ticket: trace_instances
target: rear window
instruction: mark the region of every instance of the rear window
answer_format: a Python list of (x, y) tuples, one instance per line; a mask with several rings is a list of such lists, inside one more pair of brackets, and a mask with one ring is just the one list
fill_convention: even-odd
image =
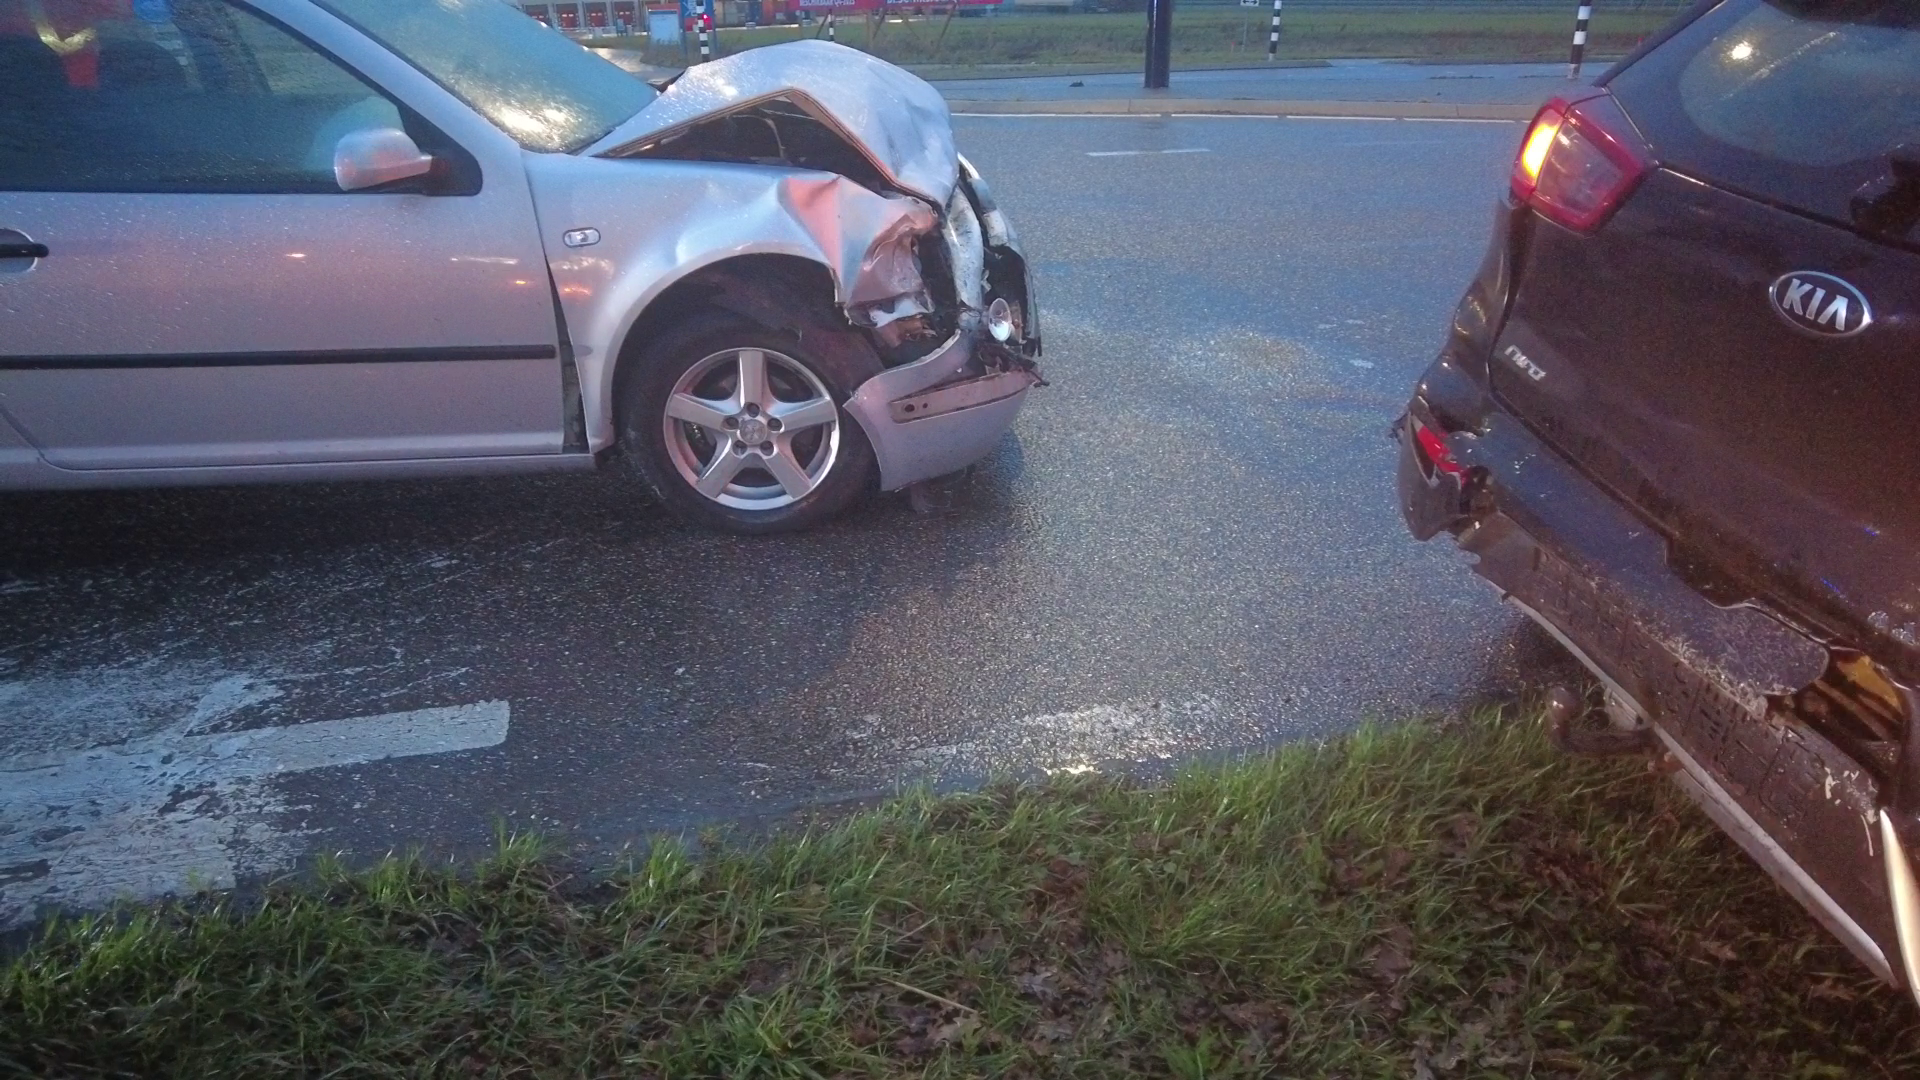
[(1839, 221), (1849, 221), (1852, 195), (1889, 173), (1888, 153), (1900, 145), (1920, 142), (1920, 3), (1913, 0), (1727, 0), (1610, 80), (1610, 86), (1668, 168)]

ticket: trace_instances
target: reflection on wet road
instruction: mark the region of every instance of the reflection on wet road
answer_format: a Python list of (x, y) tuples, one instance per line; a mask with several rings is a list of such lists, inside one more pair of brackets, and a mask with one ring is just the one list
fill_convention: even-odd
[[(907, 781), (971, 779), (989, 770), (1130, 767), (1240, 751), (1502, 693), (1553, 654), (1438, 547), (1414, 546), (1396, 520), (1386, 429), (1476, 262), (1517, 127), (1174, 119), (959, 119), (961, 145), (991, 180), (1037, 262), (1050, 381), (946, 517), (915, 517), (897, 496), (807, 536), (747, 541), (690, 531), (662, 520), (615, 469), (586, 477), (7, 497), (0, 508), (0, 915), (166, 885), (98, 865), (113, 836), (124, 864), (189, 834), (218, 854), (217, 876), (243, 879), (311, 851), (457, 850), (486, 844), (497, 821), (563, 831), (586, 852), (604, 853), (653, 830), (871, 795)], [(95, 808), (53, 807), (74, 784), (121, 785)], [(200, 740), (184, 766), (140, 758), (164, 739)], [(231, 744), (204, 738), (316, 724), (308, 739), (271, 731)], [(193, 770), (228, 745), (250, 765)], [(1088, 156), (1092, 152), (1185, 148), (1209, 153)]]

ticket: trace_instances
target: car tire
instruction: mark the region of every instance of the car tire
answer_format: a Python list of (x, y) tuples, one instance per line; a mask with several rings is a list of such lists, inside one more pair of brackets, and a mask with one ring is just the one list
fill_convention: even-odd
[(767, 534), (803, 529), (830, 519), (864, 500), (877, 486), (878, 467), (866, 434), (843, 406), (857, 388), (883, 367), (869, 344), (852, 332), (829, 328), (773, 329), (726, 310), (702, 310), (678, 321), (643, 345), (618, 393), (619, 439), (626, 459), (664, 506), (684, 520), (738, 534)]

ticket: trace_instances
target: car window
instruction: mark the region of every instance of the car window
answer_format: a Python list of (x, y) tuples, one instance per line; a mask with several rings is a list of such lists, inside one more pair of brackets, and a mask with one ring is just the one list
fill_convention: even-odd
[(1899, 145), (1920, 141), (1920, 6), (1906, 0), (1729, 0), (1611, 79), (1611, 87), (1668, 167), (1822, 215), (1846, 221), (1852, 194), (1887, 171), (1886, 155)]
[(571, 151), (592, 143), (658, 97), (653, 87), (500, 0), (320, 0), (322, 6), (377, 40), (454, 94), (527, 149), (539, 151)]
[(220, 0), (0, 0), (0, 190), (252, 193), (340, 192), (332, 172), (333, 149), (343, 135), (361, 128), (404, 126), (397, 106), (312, 45), (248, 10)]

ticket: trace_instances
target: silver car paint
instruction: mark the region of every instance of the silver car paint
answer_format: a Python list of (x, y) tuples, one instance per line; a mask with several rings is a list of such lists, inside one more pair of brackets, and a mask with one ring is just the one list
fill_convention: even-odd
[[(944, 99), (920, 78), (857, 51), (817, 41), (749, 51), (689, 70), (652, 104), (576, 158), (529, 154), (529, 170), (555, 279), (580, 361), (582, 386), (594, 388), (587, 405), (589, 444), (598, 449), (613, 442), (613, 353), (651, 301), (685, 275), (728, 258), (762, 254), (798, 255), (828, 268), (838, 301), (857, 324), (884, 322), (862, 309), (910, 292), (917, 276), (905, 241), (937, 232), (949, 249), (965, 308), (976, 311), (982, 303), (983, 228), (958, 186), (960, 167)], [(835, 174), (771, 167), (619, 157), (620, 151), (701, 118), (777, 95), (802, 96), (866, 148), (876, 164), (899, 185), (948, 209), (938, 219), (918, 201), (880, 195)], [(902, 424), (891, 417), (888, 402), (968, 375), (977, 335), (970, 317), (967, 327), (924, 359), (878, 375), (858, 389), (845, 407), (868, 435), (880, 466), (882, 489), (891, 490), (960, 469), (992, 451), (1023, 404), (1025, 389), (980, 407)], [(559, 238), (579, 227), (599, 229), (602, 243), (568, 252)], [(1013, 241), (996, 211), (1000, 243)]]
[[(900, 286), (895, 249), (903, 238), (931, 232), (938, 222), (927, 205), (875, 193), (837, 175), (775, 167), (527, 153), (412, 67), (318, 9), (297, 0), (251, 0), (254, 7), (282, 19), (429, 119), (478, 158), (487, 178), (482, 197), (525, 194), (530, 202), (495, 207), (504, 219), (460, 238), (469, 249), (444, 258), (525, 259), (519, 250), (502, 255), (497, 230), (535, 219), (574, 347), (589, 447), (600, 450), (614, 443), (612, 380), (619, 347), (649, 302), (686, 273), (722, 259), (764, 252), (801, 256), (828, 268), (842, 304)], [(690, 73), (680, 94), (669, 93), (595, 146), (605, 150), (693, 118), (696, 98), (719, 105), (798, 89), (835, 118), (905, 188), (943, 201), (954, 189), (957, 166), (945, 104), (915, 77), (849, 50), (801, 45), (756, 50)], [(0, 430), (0, 487), (64, 487), (511, 471), (585, 465), (591, 457), (560, 453), (559, 390), (533, 361), (523, 362), (528, 378), (500, 385), (475, 377), (494, 361), (445, 363), (409, 395), (469, 406), (492, 395), (509, 409), (539, 393), (555, 409), (538, 417), (538, 438), (511, 449), (540, 452), (502, 458), (497, 431), (466, 439), (428, 432), (411, 447), (391, 442), (383, 452), (402, 459), (355, 461), (349, 447), (256, 439), (238, 440), (263, 463), (210, 468), (206, 460), (147, 457), (148, 469), (80, 472), (27, 462)], [(846, 406), (871, 436), (888, 489), (961, 468), (989, 451), (1011, 423), (1025, 392), (973, 409), (899, 425), (887, 416), (887, 401), (966, 374), (974, 344), (970, 329), (917, 363), (890, 370), (863, 386)], [(362, 294), (371, 321), (357, 311), (346, 323), (377, 321), (418, 341), (449, 345), (492, 340), (474, 331), (496, 305), (524, 311), (520, 271), (520, 261), (456, 305), (423, 318), (420, 306)], [(289, 348), (309, 348), (342, 332), (342, 319), (288, 309)], [(125, 340), (101, 333), (94, 342), (123, 354), (133, 344), (159, 349), (137, 323), (152, 310), (125, 316)], [(256, 221), (249, 235), (225, 238), (285, 257), (272, 224)], [(561, 235), (578, 227), (600, 229), (602, 242), (576, 251), (561, 243)], [(367, 233), (355, 238), (371, 252), (391, 249), (392, 236)], [(416, 202), (455, 201), (418, 196), (339, 196)], [(16, 224), (8, 218), (10, 193), (0, 193), (0, 227)], [(228, 391), (208, 386), (198, 392), (203, 403)], [(327, 459), (301, 462), (289, 452), (303, 450)], [(173, 388), (157, 384), (143, 389), (164, 396)], [(166, 263), (151, 250), (144, 267)]]
[[(0, 357), (139, 357), (513, 344), (556, 350), (557, 336), (541, 246), (517, 146), (499, 132), (461, 122), (472, 114), (411, 68), (309, 4), (264, 0), (256, 7), (286, 22), (455, 135), (479, 161), (485, 181), (479, 195), (458, 197), (368, 194), (249, 195), (0, 192), (0, 222), (49, 245), (52, 254), (28, 272), (4, 278), (6, 332), (0, 335)], [(0, 370), (0, 402), (52, 467), (82, 470), (436, 458), (560, 452), (563, 411), (558, 356), (548, 359), (229, 366), (89, 367), (82, 361), (30, 370)]]
[[(872, 285), (873, 269), (891, 264), (871, 256), (877, 241), (899, 236), (901, 225), (924, 234), (937, 225), (933, 212), (917, 200), (879, 195), (839, 175), (776, 167), (528, 154), (527, 171), (533, 185), (554, 280), (575, 348), (586, 405), (589, 444), (597, 449), (614, 442), (613, 383), (616, 355), (634, 322), (655, 298), (685, 276), (722, 260), (753, 255), (792, 255), (823, 265), (835, 281), (837, 303), (848, 304), (872, 292), (892, 294), (898, 285), (886, 275)], [(569, 250), (559, 241), (563, 233), (577, 228), (597, 228), (603, 239), (590, 247)]]

